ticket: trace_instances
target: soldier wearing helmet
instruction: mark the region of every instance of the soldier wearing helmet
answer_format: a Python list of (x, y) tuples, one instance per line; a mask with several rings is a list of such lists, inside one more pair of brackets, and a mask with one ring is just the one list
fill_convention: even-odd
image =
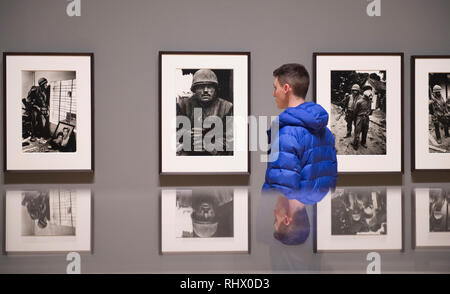
[[(219, 88), (219, 83), (216, 75), (211, 69), (199, 69), (194, 74), (191, 88), (192, 96), (184, 99), (177, 100), (177, 116), (184, 116), (189, 118), (192, 128), (189, 130), (183, 130), (191, 136), (191, 150), (183, 150), (183, 144), (178, 141), (177, 151), (177, 155), (233, 155), (231, 150), (233, 142), (232, 131), (233, 128), (231, 119), (225, 119), (233, 116), (233, 104), (227, 100), (217, 97)], [(203, 140), (205, 136), (212, 128), (204, 128), (202, 123), (209, 117), (217, 117), (222, 121), (223, 129), (223, 136), (218, 138), (214, 137), (214, 146), (213, 150), (205, 148)], [(196, 117), (193, 112), (201, 110), (201, 117)], [(196, 128), (196, 120), (202, 128)]]
[(450, 115), (449, 111), (442, 95), (441, 94), (442, 89), (439, 85), (435, 85), (432, 89), (432, 93), (430, 94), (429, 109), (431, 116), (432, 122), (434, 126), (437, 143), (440, 144), (442, 143), (440, 131), (440, 124), (443, 124), (445, 137), (449, 137), (448, 124), (448, 118)]
[(209, 237), (229, 237), (233, 235), (233, 223), (232, 219), (233, 213), (232, 207), (233, 207), (233, 195), (229, 191), (207, 192), (197, 192), (192, 198), (192, 210), (191, 217), (194, 237), (208, 238)]
[(32, 108), (31, 114), (32, 126), (32, 135), (31, 141), (35, 141), (35, 137), (44, 138), (50, 138), (49, 112), (50, 87), (46, 78), (43, 77), (38, 80), (38, 86), (32, 86), (28, 94), (27, 100), (31, 102)]
[(358, 84), (354, 84), (351, 89), (351, 94), (346, 94), (343, 103), (342, 102), (343, 106), (346, 116), (345, 114), (345, 119), (347, 123), (347, 133), (345, 137), (346, 138), (347, 138), (351, 137), (352, 127), (355, 121), (354, 109), (357, 101), (361, 97), (360, 92), (360, 87)]
[(357, 150), (359, 146), (359, 140), (361, 136), (361, 146), (367, 149), (366, 140), (369, 128), (369, 121), (370, 123), (369, 117), (372, 113), (371, 102), (373, 95), (371, 86), (366, 86), (362, 89), (364, 90), (363, 95), (360, 95), (359, 99), (356, 101), (354, 109), (355, 130), (354, 135), (354, 139), (352, 145), (355, 150)]

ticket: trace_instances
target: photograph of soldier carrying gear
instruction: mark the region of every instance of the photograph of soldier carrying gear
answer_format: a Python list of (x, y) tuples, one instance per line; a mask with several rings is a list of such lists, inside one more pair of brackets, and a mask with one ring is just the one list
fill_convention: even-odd
[(369, 148), (366, 144), (367, 135), (369, 128), (369, 117), (372, 113), (371, 105), (372, 101), (372, 88), (369, 86), (365, 86), (364, 91), (362, 96), (360, 95), (357, 100), (354, 107), (355, 132), (354, 136), (353, 147), (356, 150), (358, 150), (359, 145), (360, 134), (361, 136), (361, 146), (365, 148)]
[(76, 152), (77, 98), (76, 75), (76, 71), (22, 71), (22, 131), (21, 135), (22, 139), (22, 152), (27, 153), (70, 152)]
[(177, 156), (219, 156), (233, 155), (233, 70), (191, 69), (182, 69), (177, 76), (177, 111), (177, 122), (184, 121), (179, 117), (186, 118), (189, 123), (188, 127), (182, 123), (177, 126)]
[(32, 135), (30, 140), (33, 142), (37, 140), (35, 138), (46, 139), (50, 137), (49, 118), (49, 109), (50, 91), (50, 87), (46, 78), (40, 78), (38, 82), (39, 86), (32, 86), (28, 94), (27, 101), (29, 100), (31, 104), (31, 121)]
[(386, 154), (386, 71), (331, 71), (331, 107), (329, 124), (330, 128), (336, 139), (336, 149), (338, 155), (382, 155)]
[(429, 128), (430, 132), (429, 137), (429, 153), (446, 153), (450, 152), (450, 137), (449, 133), (450, 119), (450, 96), (449, 94), (450, 74), (444, 73), (429, 73), (429, 84), (430, 88), (429, 93), (429, 106), (430, 124)]
[(354, 84), (351, 90), (351, 94), (346, 93), (344, 100), (342, 104), (343, 109), (345, 112), (345, 119), (347, 123), (347, 133), (345, 137), (343, 138), (347, 138), (351, 137), (352, 129), (352, 125), (354, 124), (355, 118), (354, 111), (356, 102), (359, 100), (360, 96), (360, 87), (358, 84)]

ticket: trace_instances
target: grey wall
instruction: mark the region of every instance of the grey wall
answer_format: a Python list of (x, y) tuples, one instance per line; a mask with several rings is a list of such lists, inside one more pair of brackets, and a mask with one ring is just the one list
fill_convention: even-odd
[[(275, 115), (279, 114), (272, 97), (272, 70), (283, 63), (298, 62), (312, 70), (312, 52), (405, 52), (404, 150), (405, 170), (404, 176), (341, 176), (339, 185), (394, 185), (403, 187), (405, 196), (405, 219), (406, 253), (382, 253), (382, 271), (387, 272), (450, 272), (449, 251), (412, 251), (411, 246), (410, 195), (415, 187), (449, 187), (450, 173), (410, 174), (410, 56), (420, 54), (450, 54), (450, 2), (446, 0), (382, 0), (382, 16), (371, 18), (366, 15), (367, 0), (228, 0), (152, 0), (82, 0), (82, 16), (69, 18), (66, 14), (67, 0), (0, 0), (0, 51), (51, 52), (95, 52), (95, 175), (5, 175), (0, 171), (0, 185), (5, 189), (64, 187), (86, 187), (91, 188), (95, 199), (94, 226), (95, 254), (82, 256), (82, 272), (256, 272), (287, 271), (366, 272), (366, 253), (326, 254), (312, 254), (312, 237), (305, 245), (287, 248), (271, 239), (271, 199), (261, 201), (259, 191), (264, 179), (265, 165), (259, 161), (259, 152), (252, 153), (252, 172), (250, 177), (159, 177), (158, 169), (158, 50), (251, 51), (251, 114), (256, 115)], [(252, 199), (252, 250), (250, 255), (158, 256), (159, 217), (158, 206), (159, 190), (166, 186), (248, 186)], [(65, 273), (66, 262), (64, 255), (0, 256), (0, 273)], [(0, 201), (0, 214), (5, 209)]]

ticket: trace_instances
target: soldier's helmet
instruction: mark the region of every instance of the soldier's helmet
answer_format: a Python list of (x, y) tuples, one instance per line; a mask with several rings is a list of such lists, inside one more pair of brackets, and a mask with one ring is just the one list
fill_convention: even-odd
[(48, 83), (48, 80), (45, 78), (43, 77), (39, 79), (38, 82), (39, 86), (42, 86)]
[(360, 91), (360, 86), (357, 84), (355, 84), (353, 85), (351, 90), (354, 91)]
[(368, 85), (364, 85), (366, 86), (363, 86), (362, 90), (364, 91), (368, 90), (373, 91), (373, 90), (372, 86)]
[(433, 93), (440, 92), (441, 92), (442, 88), (438, 85), (435, 85), (433, 88)]
[(214, 84), (217, 88), (218, 84), (218, 80), (216, 75), (212, 70), (208, 69), (200, 69), (194, 73), (193, 80), (191, 88), (191, 91), (194, 91), (194, 88), (198, 85), (210, 84)]

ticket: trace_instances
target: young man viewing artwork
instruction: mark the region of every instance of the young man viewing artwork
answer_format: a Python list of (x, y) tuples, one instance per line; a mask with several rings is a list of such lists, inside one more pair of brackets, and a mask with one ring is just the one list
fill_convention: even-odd
[[(285, 64), (273, 71), (274, 81), (274, 96), (278, 109), (285, 109), (276, 120), (278, 124), (278, 133), (274, 135), (265, 177), (265, 182), (262, 188), (263, 192), (274, 192), (279, 195), (274, 211), (275, 220), (274, 225), (274, 237), (285, 245), (294, 245), (304, 243), (308, 237), (310, 229), (306, 205), (312, 205), (320, 201), (330, 190), (335, 188), (337, 179), (337, 162), (334, 136), (327, 127), (329, 117), (325, 109), (316, 103), (305, 100), (309, 85), (310, 77), (304, 66), (299, 64)], [(271, 128), (268, 132), (269, 138), (271, 137)]]

